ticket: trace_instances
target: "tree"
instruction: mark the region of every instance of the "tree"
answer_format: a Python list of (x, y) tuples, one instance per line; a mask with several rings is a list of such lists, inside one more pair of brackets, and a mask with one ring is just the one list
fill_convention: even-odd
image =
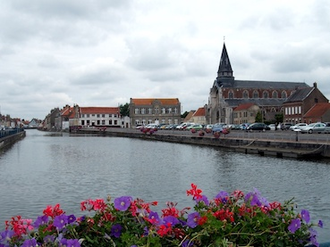
[(119, 106), (120, 110), (120, 114), (123, 116), (129, 116), (129, 104), (127, 103), (123, 105), (122, 104)]
[(255, 118), (255, 122), (263, 122), (262, 119), (262, 115), (260, 111), (258, 111)]
[(185, 111), (181, 116), (182, 120), (183, 119), (190, 113), (186, 111)]

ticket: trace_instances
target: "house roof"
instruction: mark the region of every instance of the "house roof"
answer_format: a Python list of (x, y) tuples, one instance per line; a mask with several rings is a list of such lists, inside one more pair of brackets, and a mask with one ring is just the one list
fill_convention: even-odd
[(310, 87), (306, 88), (302, 88), (298, 89), (292, 94), (291, 94), (285, 102), (285, 103), (294, 102), (299, 102), (304, 100), (315, 88), (313, 87)]
[(246, 104), (241, 104), (234, 109), (234, 111), (238, 111), (245, 110), (249, 109), (251, 106), (256, 105), (253, 103), (244, 103)]
[(119, 107), (80, 107), (80, 110), (81, 114), (118, 114), (120, 111)]
[(205, 108), (203, 107), (201, 107), (197, 109), (198, 110), (194, 112), (193, 117), (196, 117), (205, 116)]
[(308, 118), (317, 117), (323, 116), (329, 109), (330, 111), (330, 103), (316, 103), (304, 116), (304, 118)]
[(136, 105), (152, 105), (155, 101), (159, 101), (162, 105), (176, 105), (180, 103), (178, 98), (131, 98), (131, 102), (135, 104)]
[(185, 122), (189, 121), (194, 114), (195, 112), (196, 111), (193, 110), (189, 111), (189, 112), (185, 118), (184, 121)]
[(64, 116), (70, 118), (74, 118), (74, 108), (69, 106), (67, 106), (63, 108), (60, 112), (61, 116)]

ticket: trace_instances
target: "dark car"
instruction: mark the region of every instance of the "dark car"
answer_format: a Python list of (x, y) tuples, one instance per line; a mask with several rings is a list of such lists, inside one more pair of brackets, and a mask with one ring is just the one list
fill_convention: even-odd
[(267, 125), (263, 123), (254, 123), (250, 125), (246, 128), (246, 131), (253, 131), (257, 130), (261, 131), (270, 130), (270, 127)]

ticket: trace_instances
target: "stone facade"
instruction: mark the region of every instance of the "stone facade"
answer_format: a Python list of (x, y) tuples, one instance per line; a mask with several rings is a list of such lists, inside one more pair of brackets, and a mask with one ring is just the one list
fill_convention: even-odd
[(181, 104), (178, 98), (130, 98), (130, 113), (131, 127), (134, 127), (142, 125), (146, 125), (151, 123), (160, 124), (180, 124), (181, 120)]

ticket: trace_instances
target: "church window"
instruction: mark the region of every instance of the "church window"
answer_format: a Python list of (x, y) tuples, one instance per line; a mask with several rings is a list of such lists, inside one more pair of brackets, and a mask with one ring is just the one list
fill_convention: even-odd
[(278, 92), (277, 91), (273, 91), (272, 94), (272, 98), (278, 98)]
[(228, 94), (228, 98), (230, 99), (234, 98), (234, 94), (232, 90), (230, 90)]
[(244, 90), (243, 93), (243, 98), (249, 98), (249, 95), (247, 90)]
[(269, 98), (269, 94), (268, 91), (264, 91), (263, 94), (263, 98)]
[(253, 98), (259, 98), (259, 94), (258, 91), (254, 90), (256, 91), (253, 91)]
[(281, 96), (281, 98), (287, 98), (287, 94), (286, 91), (282, 91)]

